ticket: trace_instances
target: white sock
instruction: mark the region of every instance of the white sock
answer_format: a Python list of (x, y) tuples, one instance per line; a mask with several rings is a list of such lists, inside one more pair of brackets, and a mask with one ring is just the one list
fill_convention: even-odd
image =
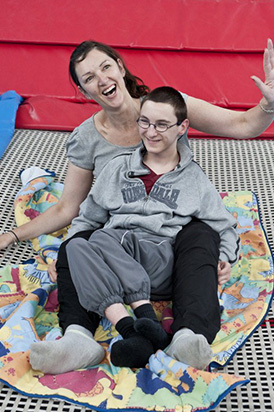
[(201, 370), (205, 368), (210, 362), (213, 356), (213, 353), (210, 346), (208, 342), (204, 336), (200, 334), (196, 334), (191, 330), (187, 328), (183, 328), (175, 333), (173, 337), (172, 341), (166, 352), (170, 356), (177, 360), (193, 367)]
[(59, 374), (99, 364), (103, 360), (105, 353), (103, 347), (95, 341), (91, 332), (85, 328), (79, 325), (70, 325), (66, 330), (64, 335), (61, 339), (53, 341), (45, 341), (33, 343), (30, 348), (30, 363), (33, 369), (42, 371), (43, 373), (54, 374)]

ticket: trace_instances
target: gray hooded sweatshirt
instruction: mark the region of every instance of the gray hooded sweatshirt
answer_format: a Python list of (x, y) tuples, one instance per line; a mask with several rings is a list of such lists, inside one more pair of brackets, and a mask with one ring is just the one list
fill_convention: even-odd
[(226, 209), (217, 190), (211, 183), (198, 164), (193, 161), (193, 156), (189, 148), (184, 143), (178, 143), (178, 151), (180, 155), (180, 161), (175, 169), (162, 175), (153, 186), (148, 196), (144, 184), (138, 176), (149, 174), (149, 170), (142, 162), (144, 149), (140, 148), (132, 152), (118, 155), (109, 162), (102, 170), (96, 180), (88, 196), (81, 206), (79, 216), (73, 220), (69, 236), (81, 231), (100, 228), (116, 228), (137, 231), (143, 231), (154, 234), (175, 239), (177, 233), (195, 217), (212, 227), (220, 236), (220, 260), (229, 262), (232, 266), (238, 259), (240, 244), (236, 229), (236, 220)]

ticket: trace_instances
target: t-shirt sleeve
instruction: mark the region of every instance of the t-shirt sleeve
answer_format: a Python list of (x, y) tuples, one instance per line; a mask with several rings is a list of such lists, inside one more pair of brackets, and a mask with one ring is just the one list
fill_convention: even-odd
[(67, 141), (66, 146), (67, 156), (69, 161), (74, 165), (81, 168), (90, 170), (94, 170), (94, 161), (89, 142), (85, 139), (81, 132), (79, 128), (76, 128), (71, 134)]
[(187, 104), (188, 95), (180, 91), (180, 93), (184, 99)]
[[(188, 128), (183, 135), (179, 138), (180, 143), (184, 143), (187, 147), (191, 147), (189, 146), (188, 137)], [(187, 102), (188, 95), (184, 93), (183, 94), (180, 90), (180, 93), (184, 99), (185, 101), (186, 104)]]

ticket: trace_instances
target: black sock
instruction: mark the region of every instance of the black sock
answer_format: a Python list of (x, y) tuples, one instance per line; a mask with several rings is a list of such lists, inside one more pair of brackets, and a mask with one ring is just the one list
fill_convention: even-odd
[(117, 341), (112, 345), (111, 350), (110, 358), (113, 365), (123, 367), (138, 368), (145, 367), (148, 361), (150, 356), (154, 353), (154, 349), (152, 343), (147, 339), (141, 335), (135, 332), (135, 336), (130, 337), (126, 339)]
[(137, 318), (147, 318), (158, 321), (157, 320), (157, 317), (155, 312), (151, 304), (147, 303), (140, 306), (135, 309), (134, 308), (134, 313)]
[(140, 306), (135, 309), (134, 313), (138, 319), (134, 322), (134, 327), (136, 331), (145, 337), (150, 340), (153, 345), (154, 351), (156, 351), (159, 349), (164, 350), (169, 344), (171, 339), (169, 335), (165, 331), (158, 320), (155, 312), (151, 304), (147, 303)]
[(134, 326), (135, 330), (139, 333), (146, 338), (151, 341), (155, 352), (159, 349), (163, 350), (170, 344), (171, 338), (165, 331), (158, 320), (154, 320), (147, 318), (140, 318), (135, 321)]
[(115, 326), (116, 329), (123, 338), (126, 339), (137, 334), (137, 333), (134, 328), (134, 320), (130, 315), (119, 320)]
[(124, 339), (116, 342), (112, 345), (111, 350), (111, 361), (115, 366), (137, 368), (144, 367), (147, 363), (150, 355), (154, 353), (153, 345), (150, 341), (140, 334), (134, 329), (134, 320), (130, 315), (118, 321), (116, 325), (116, 329), (119, 333)]

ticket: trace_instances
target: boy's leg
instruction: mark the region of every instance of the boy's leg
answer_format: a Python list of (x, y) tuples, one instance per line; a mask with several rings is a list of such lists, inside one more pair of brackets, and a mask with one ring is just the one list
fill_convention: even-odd
[[(146, 317), (147, 322), (151, 321), (149, 325), (143, 325), (151, 327), (149, 339), (155, 341), (156, 349), (165, 347), (169, 344), (166, 334), (157, 319), (154, 311), (148, 299), (150, 292), (150, 282), (147, 274), (142, 265), (133, 257), (137, 252), (138, 244), (123, 243), (125, 236), (125, 230), (100, 230), (92, 235), (88, 242), (82, 239), (75, 239), (68, 247), (68, 258), (72, 275), (81, 303), (86, 309), (98, 312), (101, 316), (105, 315), (115, 326), (122, 336), (127, 338), (127, 342), (120, 341), (114, 344), (112, 350), (112, 360), (114, 364), (121, 366), (133, 366), (138, 367), (143, 366), (147, 361), (147, 350), (144, 351), (145, 338), (137, 333), (133, 328), (133, 321), (131, 317), (124, 318), (118, 311), (118, 307), (124, 307), (119, 303), (125, 302), (132, 305), (138, 317)], [(128, 326), (132, 329), (128, 335)], [(127, 332), (125, 334), (124, 325)], [(150, 346), (148, 341), (146, 346)]]
[(134, 320), (128, 313), (124, 306), (124, 305), (118, 303), (109, 306), (105, 311), (105, 315), (111, 322), (119, 333), (123, 338), (123, 340), (119, 340), (111, 345), (111, 361), (115, 366), (126, 367), (143, 367), (147, 364), (149, 357), (155, 352), (151, 342), (136, 331), (134, 327)]
[(81, 303), (86, 309), (94, 311), (109, 319), (124, 339), (113, 344), (111, 348), (111, 361), (115, 366), (138, 367), (145, 367), (149, 357), (154, 351), (151, 342), (134, 330), (134, 319), (129, 315), (123, 304), (125, 294), (131, 299), (148, 301), (150, 286), (149, 278), (144, 270), (124, 249), (121, 245), (121, 237), (125, 231), (116, 231), (106, 232), (99, 229), (88, 241), (81, 239), (74, 239), (67, 247), (69, 263), (73, 280)]
[(158, 320), (155, 312), (150, 302), (146, 303), (137, 302), (132, 305), (133, 310), (134, 308), (134, 313), (137, 319), (134, 324), (135, 330), (145, 337), (150, 340), (153, 345), (154, 351), (155, 352), (159, 349), (163, 350), (169, 345), (171, 338), (165, 331)]
[(81, 304), (85, 309), (91, 312), (95, 312), (103, 316), (106, 308), (115, 303), (129, 303), (145, 299), (148, 300), (150, 295), (150, 281), (146, 272), (142, 266), (125, 250), (121, 244), (121, 239), (125, 231), (121, 230), (113, 230), (109, 231), (101, 230), (97, 230), (88, 241), (81, 238), (72, 239), (67, 246), (68, 260), (72, 278), (74, 284)]
[[(152, 297), (156, 300), (171, 299), (171, 280), (174, 260), (172, 242), (170, 238), (166, 238), (146, 233), (128, 231), (123, 237), (122, 245), (127, 252), (129, 254), (142, 265), (150, 279)], [(142, 302), (135, 302), (127, 301), (131, 305), (137, 318), (134, 324), (134, 329), (151, 341), (155, 352), (159, 349), (164, 350), (170, 342), (170, 336), (165, 332), (157, 318), (153, 308), (149, 301), (146, 305)]]
[(98, 314), (92, 312), (88, 312), (80, 303), (75, 287), (72, 280), (67, 258), (67, 254), (66, 247), (71, 240), (75, 238), (82, 238), (88, 240), (93, 232), (89, 230), (77, 233), (73, 237), (62, 243), (58, 254), (58, 258), (56, 266), (58, 274), (57, 280), (58, 290), (59, 313), (58, 314), (60, 327), (65, 331), (68, 326), (75, 324), (80, 325), (94, 334), (100, 322), (100, 318)]
[[(64, 335), (61, 339), (54, 341), (44, 341), (35, 343), (31, 345), (30, 360), (32, 367), (43, 372), (52, 374), (63, 373), (77, 369), (95, 365), (101, 362), (104, 356), (104, 349), (94, 340), (93, 336), (99, 324), (100, 318), (97, 314), (91, 312), (87, 312), (80, 304), (69, 270), (66, 252), (66, 246), (71, 239), (61, 245), (58, 256), (57, 266), (58, 278), (57, 276), (59, 307), (60, 307), (59, 316), (60, 325), (63, 329)], [(73, 237), (81, 237), (88, 239), (92, 232), (87, 231), (78, 233)], [(81, 351), (77, 350), (81, 346)]]
[(173, 277), (173, 307), (174, 321), (171, 328), (175, 334), (167, 353), (188, 364), (201, 368), (205, 367), (210, 360), (212, 353), (209, 345), (214, 339), (220, 328), (220, 311), (217, 293), (218, 282), (217, 275), (217, 270), (219, 255), (219, 235), (203, 222), (197, 221), (193, 221), (181, 230), (177, 236), (174, 250), (175, 256), (175, 261)]
[(137, 319), (136, 321), (130, 316), (123, 305), (119, 304), (114, 304), (105, 309), (105, 316), (114, 324), (116, 329), (124, 339), (116, 342), (112, 345), (111, 352), (111, 360), (113, 364), (117, 366), (138, 367), (144, 367), (148, 361), (150, 356), (159, 349), (163, 349), (169, 344), (170, 340), (157, 318), (153, 308), (149, 301), (142, 300), (131, 304)]

